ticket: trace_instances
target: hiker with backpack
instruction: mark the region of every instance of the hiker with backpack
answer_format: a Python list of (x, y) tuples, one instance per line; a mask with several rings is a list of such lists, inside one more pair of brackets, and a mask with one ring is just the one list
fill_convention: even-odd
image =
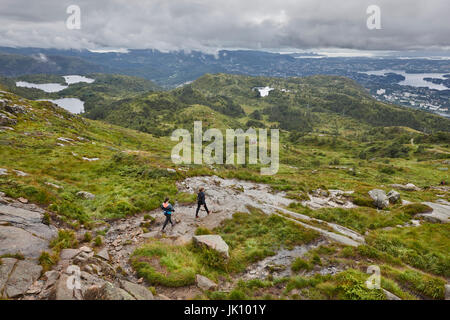
[(161, 205), (161, 209), (162, 209), (166, 219), (163, 226), (162, 230), (163, 232), (166, 226), (169, 223), (169, 221), (172, 226), (172, 228), (174, 224), (171, 219), (172, 213), (173, 212), (175, 211), (173, 207), (169, 202), (169, 198), (167, 196), (164, 201)]
[(196, 211), (196, 216), (194, 217), (198, 218), (198, 213), (200, 209), (201, 206), (203, 205), (208, 215), (210, 214), (210, 212), (207, 207), (205, 200), (205, 196), (204, 189), (205, 188), (201, 187), (197, 195), (197, 201), (198, 205)]

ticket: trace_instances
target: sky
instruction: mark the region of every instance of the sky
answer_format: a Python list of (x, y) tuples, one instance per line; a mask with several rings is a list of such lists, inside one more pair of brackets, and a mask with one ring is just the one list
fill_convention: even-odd
[[(91, 49), (120, 48), (141, 49), (150, 48), (164, 51), (177, 50), (200, 50), (206, 52), (228, 49), (293, 50), (324, 49), (328, 48), (375, 51), (404, 50), (450, 50), (450, 0), (444, 0), (252, 0), (94, 0), (0, 0), (0, 46), (25, 47)], [(368, 30), (367, 21), (370, 15), (366, 11), (369, 5), (377, 5), (380, 9), (381, 29)], [(71, 4), (80, 7), (80, 29), (68, 29), (66, 22), (70, 15), (66, 11)]]

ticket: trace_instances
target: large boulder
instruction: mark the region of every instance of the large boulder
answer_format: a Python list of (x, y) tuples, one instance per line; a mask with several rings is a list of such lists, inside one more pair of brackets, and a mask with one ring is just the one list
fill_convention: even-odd
[(221, 254), (226, 258), (229, 258), (229, 248), (227, 244), (222, 238), (220, 235), (200, 235), (198, 236), (194, 236), (193, 238), (194, 244), (199, 245), (197, 246), (202, 246), (215, 250)]
[(375, 206), (380, 209), (383, 209), (389, 206), (389, 200), (386, 194), (383, 190), (378, 189), (374, 189), (370, 191), (369, 190), (369, 194), (372, 199), (373, 199), (374, 203)]
[(387, 195), (387, 197), (390, 203), (394, 204), (398, 202), (400, 199), (400, 193), (394, 190), (391, 190)]

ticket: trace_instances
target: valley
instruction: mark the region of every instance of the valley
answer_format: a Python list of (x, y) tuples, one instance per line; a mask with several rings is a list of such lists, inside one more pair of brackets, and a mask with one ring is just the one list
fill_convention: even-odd
[[(334, 76), (316, 76), (286, 79), (219, 74), (207, 74), (182, 87), (163, 91), (151, 81), (122, 75), (83, 74), (94, 82), (71, 83), (66, 89), (52, 93), (32, 88), (15, 87), (15, 81), (34, 83), (66, 83), (63, 77), (47, 75), (2, 79), (0, 96), (0, 295), (6, 299), (390, 299), (444, 299), (449, 293), (449, 195), (450, 119), (377, 101), (351, 79)], [(275, 176), (260, 176), (261, 164), (224, 165), (174, 164), (171, 159), (171, 132), (178, 127), (193, 131), (194, 120), (202, 119), (204, 128), (276, 128), (280, 130), (280, 168)], [(84, 113), (76, 115), (44, 99), (63, 98), (77, 98), (85, 102)], [(174, 226), (161, 233), (164, 217), (159, 206), (166, 196), (175, 204)], [(195, 220), (196, 190), (204, 185), (211, 214), (201, 211), (199, 220)], [(380, 266), (382, 276), (380, 289), (369, 289), (364, 285), (368, 277), (367, 268), (373, 265)], [(82, 287), (70, 289), (64, 284), (78, 274)], [(273, 88), (266, 96), (254, 88)]]

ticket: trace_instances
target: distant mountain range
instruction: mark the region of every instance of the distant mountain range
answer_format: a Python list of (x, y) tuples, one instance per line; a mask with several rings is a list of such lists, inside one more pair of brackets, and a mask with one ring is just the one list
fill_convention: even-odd
[(28, 74), (44, 73), (53, 74), (83, 74), (95, 72), (108, 73), (116, 73), (140, 77), (154, 81), (162, 87), (171, 88), (196, 79), (206, 73), (228, 73), (261, 76), (288, 77), (321, 74), (355, 77), (357, 72), (384, 69), (396, 69), (408, 72), (439, 72), (450, 73), (450, 60), (404, 59), (393, 57), (378, 58), (356, 57), (317, 58), (317, 55), (309, 55), (287, 54), (245, 50), (221, 50), (216, 55), (193, 51), (188, 53), (180, 51), (172, 52), (163, 52), (156, 50), (130, 50), (126, 53), (111, 52), (107, 53), (92, 52), (87, 50), (65, 50), (34, 48), (14, 48), (0, 47), (0, 75), (7, 76), (18, 76)]

